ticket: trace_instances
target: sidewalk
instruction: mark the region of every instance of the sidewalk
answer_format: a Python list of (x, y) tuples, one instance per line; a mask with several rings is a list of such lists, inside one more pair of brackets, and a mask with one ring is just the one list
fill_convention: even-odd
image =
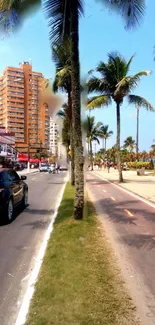
[[(148, 200), (149, 200), (155, 203), (155, 176), (150, 175), (149, 176), (147, 172), (146, 175), (142, 176), (137, 176), (137, 172), (135, 171), (123, 171), (123, 175), (124, 183), (119, 184), (120, 186), (141, 196)], [(94, 172), (100, 176), (101, 176), (110, 181), (116, 183), (118, 183), (118, 171), (111, 168), (109, 174), (106, 169), (105, 171), (103, 170), (99, 171), (94, 169)]]
[(25, 170), (19, 171), (16, 172), (20, 175), (25, 175), (35, 173), (39, 172), (38, 171), (38, 169), (30, 169), (28, 173), (28, 169), (23, 169)]

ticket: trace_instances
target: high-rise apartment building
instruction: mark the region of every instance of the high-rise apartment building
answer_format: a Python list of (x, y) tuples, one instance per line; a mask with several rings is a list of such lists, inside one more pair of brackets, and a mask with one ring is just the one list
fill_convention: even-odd
[(41, 73), (32, 71), (32, 65), (28, 62), (22, 62), (18, 68), (12, 67), (8, 67), (4, 70), (3, 74), (0, 78), (0, 125), (5, 127), (7, 132), (15, 133), (15, 141), (17, 150), (24, 153), (28, 152), (33, 153), (38, 151), (42, 148), (49, 149), (49, 120), (48, 107), (45, 103), (41, 103), (39, 97), (40, 91), (42, 87), (44, 79), (43, 75)]
[(49, 147), (50, 151), (52, 155), (57, 156), (58, 154), (58, 139), (59, 131), (57, 123), (50, 117), (50, 132)]

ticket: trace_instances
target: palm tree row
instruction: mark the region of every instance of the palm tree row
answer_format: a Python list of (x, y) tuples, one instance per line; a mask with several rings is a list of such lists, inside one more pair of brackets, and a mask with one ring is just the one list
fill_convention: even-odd
[[(83, 157), (81, 124), (81, 110), (80, 95), (81, 91), (80, 86), (80, 74), (79, 51), (79, 18), (81, 14), (83, 14), (83, 0), (43, 0), (43, 5), (46, 16), (49, 21), (50, 34), (50, 41), (51, 45), (56, 42), (61, 46), (66, 40), (70, 39), (70, 55), (69, 57), (71, 65), (71, 82), (72, 104), (72, 124), (74, 132), (74, 145), (73, 145), (75, 152), (75, 197), (74, 218), (81, 219), (83, 214), (84, 200), (84, 187), (83, 166), (84, 162)], [(145, 11), (145, 7), (141, 0), (132, 0), (128, 1), (124, 0), (99, 0), (102, 2), (109, 5), (113, 9), (117, 8), (119, 13), (126, 19), (128, 27), (137, 24)], [(117, 100), (119, 96), (111, 92), (107, 98), (107, 99), (111, 97), (117, 102), (117, 137), (118, 159), (119, 162), (120, 132), (120, 106), (123, 96)], [(11, 3), (11, 10), (16, 3), (15, 11), (19, 14), (23, 0), (13, 0)], [(7, 3), (8, 5), (8, 0), (4, 0), (2, 9), (8, 10)], [(27, 8), (28, 10), (32, 2), (33, 1), (26, 0)], [(117, 90), (122, 88), (122, 86), (118, 85)], [(121, 170), (120, 172), (120, 178), (122, 181)], [(102, 88), (100, 92), (104, 92)]]
[(102, 76), (99, 78), (94, 75), (89, 77), (88, 84), (89, 94), (94, 92), (97, 94), (93, 97), (89, 98), (88, 107), (90, 109), (103, 107), (110, 105), (113, 99), (116, 105), (117, 134), (116, 144), (117, 148), (117, 159), (119, 175), (119, 182), (122, 182), (123, 180), (121, 165), (120, 144), (120, 135), (121, 131), (120, 128), (121, 122), (121, 118), (120, 109), (122, 105), (125, 98), (127, 98), (129, 104), (137, 105), (140, 107), (144, 107), (150, 111), (154, 111), (154, 107), (144, 98), (131, 93), (138, 85), (142, 76), (147, 76), (151, 72), (148, 70), (144, 70), (139, 72), (134, 75), (129, 75), (130, 67), (134, 56), (131, 57), (129, 61), (126, 61), (120, 54), (116, 53), (109, 53), (108, 56), (108, 63), (101, 61), (95, 70)]

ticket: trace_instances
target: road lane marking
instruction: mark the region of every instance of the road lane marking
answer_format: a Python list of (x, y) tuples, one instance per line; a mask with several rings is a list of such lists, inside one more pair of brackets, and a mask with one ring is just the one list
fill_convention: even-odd
[(134, 216), (129, 210), (125, 209), (124, 208), (125, 213), (126, 211), (128, 215), (132, 217)]
[(32, 178), (32, 180), (35, 180), (37, 178)]
[(94, 172), (94, 176), (95, 175), (99, 178), (105, 181), (118, 189), (119, 189), (124, 192), (131, 196), (148, 205), (155, 209), (155, 203), (152, 202), (152, 203), (148, 200), (139, 196), (139, 195), (134, 193), (134, 192), (128, 190), (122, 187), (121, 186), (121, 185), (114, 184), (113, 182), (108, 180), (102, 176), (99, 175)]
[(115, 201), (117, 200), (113, 197), (110, 198), (114, 201)]
[(103, 192), (106, 192), (106, 190), (103, 190)]

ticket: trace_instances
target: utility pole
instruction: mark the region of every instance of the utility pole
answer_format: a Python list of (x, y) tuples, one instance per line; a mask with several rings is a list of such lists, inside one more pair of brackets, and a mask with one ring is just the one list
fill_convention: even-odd
[(30, 136), (29, 138), (30, 133), (30, 131), (29, 133), (30, 129), (28, 129), (28, 174), (30, 170)]
[(137, 159), (138, 159), (139, 145), (139, 111), (140, 107), (138, 105), (136, 106), (137, 112), (137, 129), (136, 133), (137, 131), (136, 138), (136, 149)]
[(40, 141), (40, 151), (39, 149), (40, 155), (40, 160), (41, 162), (41, 158), (42, 146), (42, 141)]

